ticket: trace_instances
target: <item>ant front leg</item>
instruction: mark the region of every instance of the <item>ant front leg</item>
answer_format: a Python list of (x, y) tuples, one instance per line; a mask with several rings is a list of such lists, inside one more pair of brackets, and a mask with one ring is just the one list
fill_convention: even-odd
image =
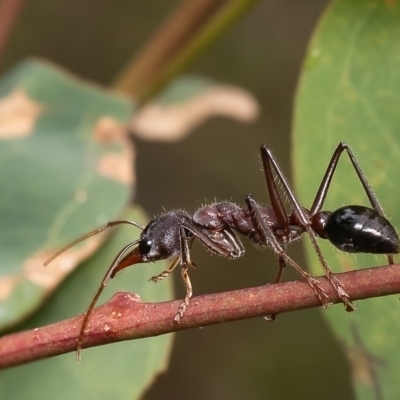
[(159, 274), (150, 278), (149, 281), (152, 281), (156, 283), (167, 277), (176, 267), (181, 261), (181, 257), (176, 255), (167, 268)]
[(181, 255), (181, 274), (185, 285), (186, 291), (185, 299), (184, 300), (179, 307), (174, 319), (175, 322), (180, 323), (181, 319), (185, 313), (186, 309), (189, 304), (193, 294), (192, 285), (188, 274), (188, 270), (189, 266), (193, 265), (190, 258), (190, 247), (188, 239), (184, 228), (180, 226)]

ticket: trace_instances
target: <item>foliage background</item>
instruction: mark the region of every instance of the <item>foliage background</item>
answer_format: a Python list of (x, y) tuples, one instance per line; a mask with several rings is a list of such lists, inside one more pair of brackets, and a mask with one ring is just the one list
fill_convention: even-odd
[[(278, 2), (262, 1), (223, 37), (192, 67), (191, 71), (246, 88), (256, 96), (262, 109), (261, 117), (251, 126), (220, 118), (208, 121), (182, 142), (171, 144), (135, 140), (138, 153), (137, 164), (138, 184), (136, 201), (151, 215), (159, 213), (162, 209), (183, 208), (191, 212), (206, 201), (230, 199), (240, 203), (246, 193), (251, 193), (258, 199), (266, 199), (266, 189), (260, 169), (258, 150), (260, 143), (269, 142), (286, 174), (290, 176), (290, 155), (289, 134), (291, 126), (291, 108), (300, 66), (308, 40), (325, 3), (317, 1), (299, 2), (287, 0)], [(173, 399), (180, 398), (203, 399), (239, 399), (319, 398), (323, 392), (325, 399), (351, 398), (350, 372), (340, 345), (334, 339), (318, 310), (310, 310), (280, 316), (275, 324), (269, 324), (260, 318), (176, 334), (169, 370), (148, 389), (145, 399)], [(150, 2), (119, 1), (117, 6), (107, 1), (65, 1), (33, 0), (25, 4), (0, 67), (0, 72), (4, 72), (18, 61), (30, 55), (39, 55), (51, 60), (84, 78), (109, 85), (123, 66), (179, 2), (154, 0)], [(246, 243), (246, 257), (233, 263), (211, 256), (197, 245), (192, 256), (199, 268), (190, 273), (196, 295), (258, 285), (272, 281), (276, 271), (264, 268), (274, 262), (270, 253), (258, 251)], [(305, 261), (299, 244), (294, 244), (289, 252), (303, 266)], [(184, 294), (180, 276), (175, 274), (177, 298)], [(286, 279), (298, 278), (289, 268), (285, 273)], [(100, 368), (105, 368), (113, 362), (108, 358)]]

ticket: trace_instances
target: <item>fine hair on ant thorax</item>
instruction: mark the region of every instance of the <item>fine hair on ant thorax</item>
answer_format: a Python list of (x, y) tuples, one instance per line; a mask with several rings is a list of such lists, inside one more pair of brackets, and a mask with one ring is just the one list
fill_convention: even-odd
[[(317, 241), (317, 237), (328, 240), (339, 250), (350, 253), (363, 253), (386, 254), (389, 264), (393, 264), (393, 254), (400, 253), (400, 240), (394, 228), (386, 218), (379, 203), (349, 146), (342, 142), (337, 147), (331, 158), (316, 194), (314, 201), (309, 209), (302, 207), (296, 198), (268, 145), (261, 145), (261, 155), (271, 206), (262, 206), (250, 195), (245, 196), (246, 207), (241, 207), (231, 202), (219, 202), (200, 208), (192, 216), (182, 211), (170, 211), (157, 216), (144, 227), (132, 221), (113, 221), (75, 240), (54, 254), (44, 265), (48, 264), (56, 257), (76, 244), (109, 228), (122, 224), (130, 224), (142, 230), (138, 239), (128, 244), (119, 252), (109, 268), (85, 315), (80, 331), (77, 347), (77, 359), (79, 363), (85, 332), (91, 312), (108, 281), (115, 276), (117, 272), (131, 265), (167, 259), (172, 259), (167, 269), (150, 279), (156, 283), (166, 277), (179, 265), (186, 290), (185, 298), (177, 310), (174, 320), (179, 323), (185, 312), (193, 293), (188, 271), (192, 263), (190, 253), (193, 242), (196, 238), (212, 252), (233, 260), (244, 254), (243, 246), (235, 232), (248, 237), (254, 244), (270, 248), (278, 256), (279, 268), (275, 281), (279, 282), (286, 263), (294, 267), (307, 282), (325, 307), (330, 306), (330, 300), (316, 279), (301, 268), (286, 252), (286, 245), (300, 238), (303, 233), (307, 232), (320, 263), (330, 283), (348, 312), (355, 309), (344, 287), (332, 272), (323, 256)], [(350, 205), (341, 207), (334, 211), (321, 211), (340, 157), (343, 151), (347, 152), (354, 170), (364, 189), (372, 208), (359, 205)], [(282, 197), (278, 190), (274, 175), (279, 182), (292, 208), (291, 213), (287, 213), (283, 205)]]

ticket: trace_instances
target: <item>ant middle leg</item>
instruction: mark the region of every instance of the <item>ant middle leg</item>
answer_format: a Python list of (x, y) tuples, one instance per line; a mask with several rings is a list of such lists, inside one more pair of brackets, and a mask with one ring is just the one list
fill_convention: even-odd
[[(329, 307), (331, 303), (323, 288), (320, 286), (318, 281), (305, 271), (293, 260), (286, 254), (283, 246), (277, 239), (268, 224), (263, 218), (258, 205), (251, 195), (248, 195), (244, 198), (249, 209), (254, 222), (258, 235), (262, 238), (264, 243), (270, 247), (279, 258), (280, 262), (280, 266), (283, 271), (283, 265), (288, 264), (295, 268), (301, 276), (305, 279), (325, 308)], [(278, 272), (278, 276), (280, 280), (281, 273)]]
[[(274, 283), (276, 284), (280, 282), (285, 266), (286, 268), (286, 263), (284, 259), (280, 255), (278, 258), (279, 269), (275, 278)], [(276, 318), (277, 314), (270, 314), (263, 317), (269, 322), (273, 322)]]
[[(283, 272), (286, 266), (286, 265), (285, 261), (280, 255), (278, 259), (279, 269), (275, 278), (274, 283), (279, 283), (281, 279)], [(283, 249), (284, 251), (286, 250), (284, 249)]]
[(191, 243), (187, 237), (184, 226), (180, 226), (181, 257), (180, 255), (181, 263), (181, 274), (183, 281), (185, 285), (186, 293), (184, 300), (180, 305), (174, 319), (175, 322), (180, 323), (181, 320), (189, 304), (193, 294), (192, 285), (188, 274), (188, 270), (189, 266), (193, 265), (190, 256), (190, 245)]
[(181, 272), (182, 278), (184, 282), (186, 290), (185, 300), (181, 303), (175, 316), (174, 319), (175, 322), (180, 323), (181, 319), (183, 316), (189, 304), (192, 297), (193, 293), (191, 282), (188, 273), (188, 265), (184, 263), (181, 267)]

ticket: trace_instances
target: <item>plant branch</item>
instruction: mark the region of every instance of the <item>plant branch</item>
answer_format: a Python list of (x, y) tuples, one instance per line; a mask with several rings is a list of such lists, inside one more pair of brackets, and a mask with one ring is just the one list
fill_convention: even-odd
[[(208, 295), (204, 295), (193, 298), (180, 324), (174, 323), (173, 319), (181, 300), (158, 303), (143, 303), (137, 295), (128, 293), (117, 293), (106, 303), (95, 309), (91, 317), (85, 336), (84, 347), (91, 347), (126, 340), (155, 336), (181, 330), (225, 322), (321, 306), (314, 292), (304, 280), (288, 282)], [(0, 369), (44, 358), (62, 354), (76, 350), (78, 336), (83, 316), (76, 317), (46, 326), (0, 338)], [(355, 301), (368, 298), (400, 293), (400, 265), (390, 265), (343, 273), (336, 275), (343, 284), (351, 299)], [(339, 302), (337, 295), (325, 277), (319, 277), (318, 281), (334, 304)]]
[(160, 29), (149, 43), (125, 68), (119, 75), (113, 85), (115, 90), (134, 96), (137, 104), (141, 105), (160, 92), (165, 85), (190, 65), (219, 37), (254, 5), (259, 0), (187, 0), (169, 17), (164, 26)]
[(207, 21), (226, 0), (186, 0), (179, 5), (167, 18), (160, 28), (155, 32), (153, 36), (139, 52), (133, 57), (116, 78), (113, 84), (114, 89), (135, 96), (142, 91), (142, 88), (148, 86), (152, 80), (154, 76), (158, 74), (170, 60), (173, 55), (180, 51), (181, 48), (187, 45), (200, 27)]

